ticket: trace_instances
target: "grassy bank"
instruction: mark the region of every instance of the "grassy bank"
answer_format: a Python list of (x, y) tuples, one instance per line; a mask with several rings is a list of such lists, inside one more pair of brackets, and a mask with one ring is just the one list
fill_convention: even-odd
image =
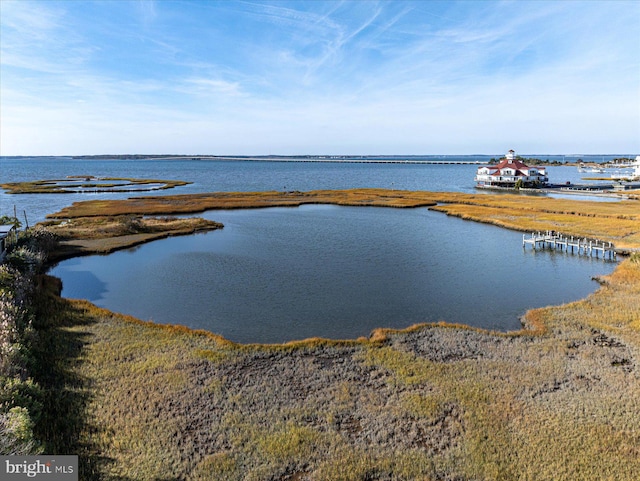
[(640, 202), (633, 200), (614, 202), (581, 201), (570, 199), (555, 199), (544, 196), (519, 195), (509, 194), (497, 195), (444, 192), (402, 191), (379, 189), (353, 189), (336, 191), (324, 190), (304, 192), (242, 192), (140, 197), (123, 200), (102, 200), (78, 202), (50, 216), (54, 219), (72, 219), (80, 217), (129, 215), (169, 215), (194, 213), (212, 209), (233, 209), (284, 206), (293, 207), (305, 204), (326, 204), (408, 208), (426, 206), (450, 214), (476, 221), (494, 223), (503, 227), (524, 231), (533, 231), (551, 229), (579, 237), (593, 237), (613, 242), (621, 249), (631, 249), (640, 246)]
[(62, 221), (58, 220), (47, 221), (39, 224), (56, 235), (59, 240), (57, 247), (49, 253), (49, 261), (54, 262), (71, 257), (92, 254), (106, 254), (120, 249), (127, 248), (170, 236), (185, 235), (222, 228), (222, 224), (200, 218), (146, 217), (138, 215), (121, 215), (117, 216), (102, 216), (78, 217)]
[[(53, 361), (39, 374), (56, 393), (39, 428), (51, 452), (81, 454), (82, 479), (297, 480), (577, 480), (635, 480), (640, 467), (640, 255), (635, 254), (621, 263), (613, 274), (600, 279), (601, 287), (586, 299), (565, 305), (533, 310), (526, 315), (526, 330), (503, 335), (460, 326), (422, 325), (404, 331), (376, 330), (370, 338), (350, 341), (311, 340), (273, 346), (237, 345), (209, 333), (147, 323), (100, 309), (87, 302), (61, 299), (55, 295), (56, 283), (50, 278), (42, 291), (40, 316), (47, 320), (38, 334)], [(365, 190), (301, 193), (234, 193), (75, 204), (57, 216), (71, 219), (109, 213), (165, 215), (214, 208), (240, 208), (313, 202), (404, 207), (429, 204), (450, 214), (524, 230), (553, 229), (573, 235), (587, 235), (613, 241), (629, 249), (640, 248), (640, 210), (635, 202), (612, 204), (505, 195), (476, 195)]]
[[(46, 254), (56, 243), (55, 235), (41, 229), (29, 229), (10, 239), (7, 255), (0, 264), (0, 454), (31, 455), (43, 452), (42, 438), (36, 433), (46, 417), (42, 416), (46, 409), (46, 393), (38, 382), (37, 373), (39, 366), (47, 364), (49, 359), (43, 360), (36, 354), (40, 347), (39, 329), (42, 317), (40, 311), (42, 295), (41, 276), (46, 260)], [(10, 221), (15, 225), (19, 225), (16, 218), (3, 218), (4, 222)]]
[(311, 341), (279, 346), (237, 346), (209, 334), (148, 324), (99, 309), (86, 302), (51, 299), (62, 323), (49, 334), (76, 346), (61, 368), (79, 393), (66, 438), (76, 442), (57, 446), (83, 455), (85, 479), (223, 479), (227, 480), (304, 479), (323, 480), (406, 479), (592, 479), (633, 480), (640, 469), (640, 381), (637, 369), (640, 352), (640, 262), (626, 260), (596, 294), (580, 302), (533, 311), (529, 316), (545, 331), (513, 335), (498, 335), (465, 328), (422, 326), (403, 332), (376, 333), (374, 339), (345, 342)]

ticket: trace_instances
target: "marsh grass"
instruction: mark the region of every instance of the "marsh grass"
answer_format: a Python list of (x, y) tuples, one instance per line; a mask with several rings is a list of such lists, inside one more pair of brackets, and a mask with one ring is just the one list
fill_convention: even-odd
[(200, 194), (154, 197), (138, 197), (125, 200), (103, 200), (78, 202), (49, 217), (60, 219), (71, 219), (79, 217), (138, 215), (168, 215), (200, 212), (211, 209), (230, 209), (287, 206), (291, 207), (306, 204), (327, 204), (408, 208), (424, 206), (469, 220), (490, 223), (503, 227), (527, 232), (551, 229), (573, 236), (596, 238), (613, 242), (621, 249), (631, 249), (640, 245), (640, 207), (636, 200), (625, 200), (618, 202), (600, 202), (519, 195), (482, 195), (448, 192), (400, 191), (380, 189), (354, 189), (337, 191), (323, 190), (304, 192), (248, 192)]
[(98, 216), (75, 218), (63, 221), (57, 220), (43, 222), (41, 225), (60, 239), (59, 245), (49, 252), (49, 260), (53, 262), (70, 257), (97, 253), (102, 254), (109, 253), (120, 249), (127, 248), (170, 236), (187, 235), (199, 232), (224, 228), (221, 223), (199, 218), (153, 217), (144, 217), (140, 215), (121, 215), (119, 216)]
[(57, 345), (75, 338), (74, 348), (59, 355), (66, 367), (62, 381), (80, 397), (70, 430), (78, 439), (66, 445), (81, 452), (89, 479), (226, 479), (230, 480), (499, 479), (633, 479), (640, 468), (638, 447), (640, 443), (640, 381), (637, 368), (640, 357), (640, 305), (632, 300), (640, 297), (640, 263), (627, 260), (586, 300), (529, 313), (546, 325), (546, 332), (499, 335), (475, 329), (422, 325), (406, 331), (388, 331), (377, 340), (340, 343), (312, 340), (291, 345), (237, 346), (213, 335), (148, 323), (111, 313), (83, 301), (58, 301), (59, 320), (65, 319)]
[(500, 195), (447, 192), (407, 191), (365, 188), (364, 189), (299, 191), (289, 192), (270, 191), (266, 192), (222, 192), (195, 194), (137, 197), (124, 200), (101, 200), (77, 202), (48, 217), (53, 218), (68, 218), (101, 215), (125, 215), (130, 214), (153, 215), (165, 215), (181, 213), (194, 213), (212, 209), (256, 208), (281, 205), (286, 206), (294, 206), (312, 203), (347, 205), (402, 207), (430, 206), (438, 203), (451, 204), (464, 204), (513, 209), (539, 213), (543, 212), (616, 218), (638, 218), (637, 206), (634, 201), (608, 202), (601, 202), (567, 199), (557, 199), (541, 196), (518, 195), (508, 194)]
[[(559, 212), (540, 212), (533, 217), (529, 209), (515, 209), (508, 206), (499, 207), (464, 204), (447, 204), (431, 208), (467, 220), (480, 221), (512, 229), (528, 232), (545, 231), (550, 226), (568, 236), (605, 239), (612, 242), (620, 248), (626, 249), (636, 245), (640, 239), (640, 215), (633, 214), (612, 216), (607, 212), (602, 212), (598, 209), (586, 210), (590, 215), (581, 212), (577, 213), (573, 211)], [(640, 206), (631, 203), (630, 206), (640, 210)]]
[[(53, 391), (41, 431), (52, 436), (51, 448), (81, 454), (83, 479), (296, 480), (540, 480), (636, 480), (640, 467), (640, 258), (637, 254), (622, 262), (611, 275), (600, 278), (600, 289), (581, 301), (529, 311), (521, 332), (501, 334), (456, 325), (424, 324), (402, 331), (378, 328), (369, 338), (350, 341), (305, 340), (281, 345), (237, 345), (212, 334), (176, 326), (162, 326), (115, 314), (83, 301), (63, 301), (50, 293), (44, 324), (42, 357), (55, 360), (40, 376)], [(574, 201), (533, 200), (516, 196), (467, 196), (363, 190), (346, 192), (340, 201), (361, 205), (426, 205), (430, 202), (446, 202), (452, 213), (484, 221), (503, 220), (511, 228), (529, 229), (538, 215), (546, 216), (541, 229), (564, 229), (569, 233), (588, 228), (593, 235), (639, 248), (637, 204), (621, 202), (612, 207)], [(216, 194), (237, 207), (271, 204), (274, 193), (260, 195)], [(327, 202), (333, 194), (290, 194)], [(188, 208), (203, 207), (191, 197)], [(109, 204), (109, 209), (120, 210), (120, 204)]]
[[(139, 186), (154, 184), (153, 188), (150, 187), (146, 190), (162, 190), (190, 184), (190, 182), (175, 180), (142, 179), (126, 178), (102, 178), (100, 183), (94, 182), (99, 179), (92, 176), (70, 176), (69, 178), (63, 179), (54, 179), (6, 183), (0, 184), (0, 188), (4, 189), (10, 194), (37, 194), (60, 193), (73, 193), (82, 190), (89, 190), (93, 192), (116, 192), (145, 191)], [(72, 186), (68, 185), (69, 180), (74, 180), (78, 183)], [(110, 184), (103, 181), (111, 181)], [(157, 187), (158, 183), (161, 187)]]

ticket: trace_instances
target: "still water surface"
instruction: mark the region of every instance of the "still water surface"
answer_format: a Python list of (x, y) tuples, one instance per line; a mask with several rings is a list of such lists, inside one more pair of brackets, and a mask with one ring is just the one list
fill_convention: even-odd
[(316, 336), (338, 339), (366, 336), (376, 327), (403, 328), (415, 323), (442, 320), (501, 330), (519, 329), (519, 317), (529, 308), (561, 303), (583, 298), (598, 286), (590, 277), (611, 272), (615, 263), (556, 252), (522, 249), (521, 234), (491, 226), (460, 220), (424, 208), (406, 209), (313, 205), (300, 207), (208, 212), (205, 217), (225, 223), (225, 229), (193, 236), (172, 238), (104, 256), (77, 258), (62, 262), (50, 273), (62, 279), (64, 297), (86, 298), (100, 306), (160, 323), (172, 323), (212, 331), (237, 342), (279, 342)]
[[(125, 198), (142, 195), (166, 195), (224, 191), (242, 191), (340, 189), (367, 187), (412, 190), (449, 191), (479, 194), (496, 192), (475, 189), (473, 179), (478, 166), (473, 164), (392, 164), (222, 161), (187, 160), (93, 160), (58, 157), (38, 157), (32, 158), (0, 157), (0, 183), (52, 179), (64, 179), (68, 176), (116, 177), (190, 181), (189, 185), (162, 191), (134, 193), (96, 193), (88, 192), (69, 194), (7, 194), (0, 188), (0, 215), (13, 215), (14, 205), (19, 214), (26, 213), (31, 224), (44, 220), (46, 214), (53, 213), (77, 201), (88, 200)], [(575, 167), (553, 166), (548, 168), (550, 182), (561, 183), (568, 181), (573, 183), (586, 182), (580, 176), (594, 174), (579, 174)], [(488, 161), (491, 156), (468, 156), (462, 160)], [(452, 160), (452, 158), (430, 156), (430, 160)]]
[[(590, 277), (613, 271), (614, 263), (558, 253), (523, 250), (519, 233), (457, 219), (423, 209), (354, 208), (331, 206), (305, 206), (298, 208), (208, 212), (204, 216), (226, 224), (222, 231), (157, 241), (125, 252), (67, 260), (51, 271), (63, 280), (65, 297), (85, 298), (112, 310), (163, 323), (173, 323), (211, 330), (239, 342), (277, 342), (308, 337), (351, 338), (368, 335), (374, 327), (406, 327), (414, 323), (443, 320), (502, 330), (519, 329), (519, 318), (528, 308), (561, 303), (582, 298), (598, 286)], [(473, 178), (478, 165), (361, 164), (175, 160), (92, 160), (57, 157), (22, 158), (0, 157), (0, 181), (6, 182), (86, 176), (169, 179), (192, 181), (190, 185), (151, 194), (159, 195), (222, 191), (309, 190), (366, 187), (483, 193), (474, 189)], [(75, 201), (123, 198), (150, 193), (92, 193), (29, 195), (10, 195), (0, 190), (0, 215), (26, 214), (31, 225)], [(582, 182), (575, 167), (549, 167), (550, 182)], [(468, 156), (461, 160), (489, 161), (490, 156)], [(449, 160), (453, 158), (429, 156), (427, 160)]]

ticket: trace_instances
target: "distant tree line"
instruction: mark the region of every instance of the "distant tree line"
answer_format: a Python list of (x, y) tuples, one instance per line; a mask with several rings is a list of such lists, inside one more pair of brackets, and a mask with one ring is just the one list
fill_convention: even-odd
[[(563, 161), (556, 160), (533, 158), (527, 158), (520, 156), (516, 156), (516, 160), (524, 163), (528, 165), (564, 165)], [(490, 159), (489, 164), (497, 164), (504, 159), (504, 157), (499, 159), (493, 158)]]

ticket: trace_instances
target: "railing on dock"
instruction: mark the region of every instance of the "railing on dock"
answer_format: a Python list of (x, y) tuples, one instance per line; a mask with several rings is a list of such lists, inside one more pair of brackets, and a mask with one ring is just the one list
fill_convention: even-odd
[(603, 258), (616, 259), (616, 253), (614, 243), (592, 239), (569, 236), (553, 231), (543, 232), (532, 233), (528, 238), (526, 234), (523, 234), (523, 249), (528, 244), (532, 245), (533, 249), (542, 248), (559, 248), (568, 252), (580, 254), (599, 257), (600, 252)]

